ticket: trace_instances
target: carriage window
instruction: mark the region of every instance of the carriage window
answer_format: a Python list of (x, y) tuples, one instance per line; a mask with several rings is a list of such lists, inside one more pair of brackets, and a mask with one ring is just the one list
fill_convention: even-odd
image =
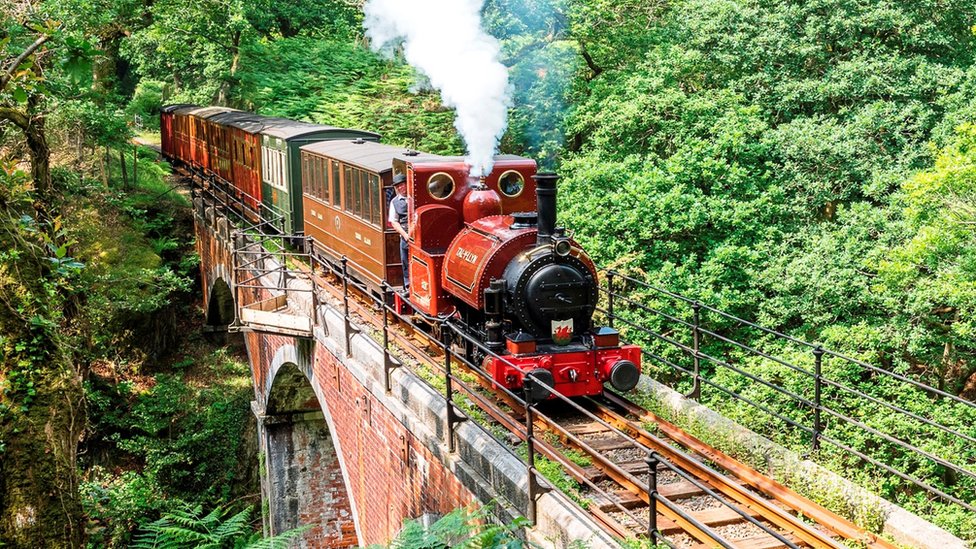
[(303, 154), (301, 158), (302, 162), (302, 180), (304, 186), (309, 180), (309, 162), (308, 158)]
[(284, 189), (286, 180), (285, 175), (287, 166), (286, 165), (286, 159), (283, 153), (280, 150), (277, 154), (279, 161), (279, 174), (278, 183), (280, 187)]
[(313, 195), (320, 200), (322, 198), (321, 185), (321, 166), (318, 158), (310, 157), (309, 161), (310, 167), (310, 177), (308, 184), (313, 190)]
[(322, 159), (321, 163), (323, 178), (322, 185), (323, 183), (323, 196), (325, 201), (328, 202), (330, 198), (330, 193), (331, 187), (330, 182), (331, 172), (330, 167), (332, 162), (329, 160)]
[(324, 176), (324, 161), (320, 158), (314, 158), (316, 195), (320, 200), (324, 200), (325, 195), (323, 182)]
[(352, 211), (352, 182), (353, 176), (351, 167), (345, 165), (343, 176), (344, 189), (343, 200), (343, 208), (347, 211)]
[(442, 172), (432, 175), (428, 181), (428, 190), (431, 196), (437, 199), (445, 199), (449, 197), (453, 194), (455, 186), (453, 178), (449, 174)]
[(370, 204), (368, 183), (369, 175), (364, 171), (360, 171), (360, 183), (362, 199), (362, 207), (360, 215), (363, 219), (368, 221), (370, 217)]
[(362, 171), (357, 169), (353, 171), (353, 181), (354, 203), (354, 214), (362, 218)]
[(378, 176), (371, 174), (369, 176), (369, 183), (371, 202), (371, 212), (370, 221), (376, 225), (380, 225), (382, 216), (382, 204), (380, 200), (380, 185)]
[(507, 171), (499, 179), (499, 188), (503, 194), (509, 197), (515, 197), (519, 196), (524, 188), (524, 179), (517, 171)]
[(272, 170), (272, 186), (280, 186), (280, 159), (277, 153), (277, 151), (273, 151), (272, 154), (273, 161)]
[(328, 197), (328, 191), (326, 177), (326, 161), (321, 158), (316, 158), (316, 181), (320, 200), (326, 201)]
[(340, 200), (340, 167), (338, 162), (334, 161), (330, 161), (332, 178), (332, 202), (334, 205), (339, 206)]
[(322, 176), (320, 172), (322, 168), (320, 159), (315, 157), (310, 157), (309, 161), (310, 165), (311, 175), (309, 184), (315, 187), (316, 198), (321, 199), (322, 195), (321, 194), (320, 183)]

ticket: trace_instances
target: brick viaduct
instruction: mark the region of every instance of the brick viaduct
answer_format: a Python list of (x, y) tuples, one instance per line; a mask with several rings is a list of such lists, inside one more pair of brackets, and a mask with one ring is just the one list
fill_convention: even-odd
[[(526, 466), (472, 422), (460, 423), (455, 430), (456, 452), (448, 452), (445, 438), (446, 403), (441, 395), (403, 367), (393, 371), (390, 392), (385, 388), (382, 347), (361, 331), (352, 331), (347, 354), (344, 316), (336, 307), (315, 301), (308, 292), (303, 303), (289, 302), (289, 307), (302, 309), (312, 320), (310, 333), (303, 337), (242, 325), (256, 395), (251, 407), (257, 420), (260, 452), (260, 471), (265, 534), (275, 534), (302, 525), (311, 525), (297, 545), (303, 547), (346, 547), (389, 542), (397, 533), (405, 520), (443, 515), (460, 506), (488, 504), (496, 520), (507, 522), (528, 512)], [(194, 201), (195, 223), (208, 325), (226, 326), (239, 317), (235, 298), (247, 292), (271, 295), (273, 291), (238, 287), (242, 275), (235, 276), (233, 243), (241, 237), (218, 208), (198, 197)], [(555, 490), (538, 495), (536, 524), (525, 532), (527, 539), (543, 546), (563, 546), (582, 540), (589, 548), (617, 545)]]

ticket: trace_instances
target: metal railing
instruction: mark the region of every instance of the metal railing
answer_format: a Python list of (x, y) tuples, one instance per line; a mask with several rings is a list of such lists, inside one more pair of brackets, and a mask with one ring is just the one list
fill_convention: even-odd
[[(472, 419), (459, 405), (458, 397), (462, 397), (464, 405), (476, 407), (521, 439), (526, 444), (524, 457), (493, 434), (487, 425), (472, 421), (483, 433), (494, 439), (512, 455), (524, 463), (528, 474), (526, 518), (534, 524), (536, 520), (536, 500), (542, 491), (553, 489), (553, 485), (536, 467), (537, 456), (541, 455), (567, 468), (575, 467), (543, 437), (536, 434), (534, 425), (539, 419), (554, 420), (539, 409), (540, 399), (532, 397), (534, 386), (590, 420), (599, 423), (634, 449), (644, 454), (647, 483), (634, 482), (648, 493), (648, 515), (640, 517), (593, 481), (582, 476), (578, 481), (637, 524), (645, 523), (648, 538), (671, 547), (677, 546), (658, 529), (658, 513), (665, 513), (698, 532), (699, 536), (710, 544), (731, 548), (732, 544), (658, 491), (657, 472), (659, 466), (674, 473), (719, 502), (719, 506), (729, 508), (746, 521), (792, 549), (798, 546), (766, 524), (754, 518), (750, 512), (716, 493), (713, 489), (571, 399), (559, 393), (532, 376), (527, 374), (526, 390), (519, 394), (495, 383), (479, 364), (472, 364), (451, 346), (457, 344), (480, 351), (485, 357), (492, 357), (510, 366), (515, 366), (507, 358), (494, 352), (476, 337), (449, 319), (430, 317), (414, 311), (411, 315), (400, 314), (393, 305), (394, 288), (383, 282), (379, 296), (361, 282), (349, 276), (350, 269), (361, 271), (362, 267), (342, 255), (338, 264), (322, 261), (313, 255), (312, 262), (342, 280), (342, 311), (346, 334), (345, 347), (349, 355), (353, 335), (358, 332), (350, 312), (350, 292), (354, 287), (360, 296), (372, 296), (373, 306), (382, 313), (383, 384), (387, 392), (392, 390), (392, 372), (406, 366), (392, 355), (391, 348), (390, 317), (415, 330), (428, 330), (434, 325), (441, 335), (430, 340), (443, 354), (443, 362), (431, 366), (441, 387), (437, 387), (420, 372), (411, 372), (435, 391), (442, 391), (446, 402), (443, 441), (450, 453), (456, 452), (456, 431), (459, 424)], [(520, 426), (511, 417), (510, 412), (502, 409), (455, 371), (454, 363), (464, 364), (467, 371), (523, 407), (526, 419)], [(563, 430), (558, 434), (581, 445), (586, 443), (568, 431)], [(695, 456), (678, 451), (688, 459), (700, 462)], [(413, 317), (423, 319), (418, 323)]]
[[(291, 250), (293, 242), (305, 242), (302, 238), (281, 234), (278, 230), (284, 217), (263, 203), (261, 209), (255, 210), (251, 204), (261, 203), (254, 197), (211, 175), (205, 177), (193, 172), (191, 178), (194, 182), (193, 193), (194, 199), (200, 199), (198, 215), (217, 231), (223, 226), (226, 233), (221, 235), (228, 241), (231, 252), (235, 314), (234, 329), (247, 325), (242, 317), (245, 309), (259, 306), (270, 312), (282, 311), (301, 301), (294, 299), (297, 294), (311, 294), (311, 313), (289, 311), (310, 317), (312, 327), (317, 319), (318, 302), (313, 283), (307, 272), (294, 268), (295, 262), (310, 263), (310, 254)], [(310, 331), (303, 328), (296, 331)]]
[(601, 289), (602, 304), (598, 309), (608, 324), (616, 326), (631, 340), (644, 346), (645, 372), (725, 413), (731, 410), (728, 399), (747, 405), (760, 413), (732, 415), (752, 429), (790, 448), (804, 451), (827, 464), (859, 462), (900, 480), (898, 489), (890, 489), (884, 494), (902, 504), (917, 492), (976, 512), (976, 434), (976, 404), (896, 372), (759, 325), (684, 296), (663, 289), (612, 270), (606, 270)]

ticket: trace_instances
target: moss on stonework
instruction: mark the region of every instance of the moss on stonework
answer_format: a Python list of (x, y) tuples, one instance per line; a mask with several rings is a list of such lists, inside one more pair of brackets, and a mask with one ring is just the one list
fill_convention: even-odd
[(84, 422), (80, 388), (76, 382), (56, 373), (36, 378), (37, 391), (31, 405), (24, 410), (7, 411), (0, 422), (0, 435), (6, 446), (0, 462), (0, 538), (7, 547), (63, 547), (80, 546), (83, 535), (75, 463), (75, 455), (77, 440)]

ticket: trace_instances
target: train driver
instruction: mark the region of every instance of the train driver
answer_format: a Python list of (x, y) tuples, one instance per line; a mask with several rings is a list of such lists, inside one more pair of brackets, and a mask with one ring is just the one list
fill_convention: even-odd
[(408, 206), (406, 194), (406, 178), (404, 174), (400, 173), (395, 175), (392, 181), (396, 194), (391, 200), (389, 206), (388, 222), (400, 234), (400, 250), (401, 262), (403, 270), (403, 286), (405, 291), (408, 291), (410, 283), (408, 262), (409, 258), (408, 238)]

